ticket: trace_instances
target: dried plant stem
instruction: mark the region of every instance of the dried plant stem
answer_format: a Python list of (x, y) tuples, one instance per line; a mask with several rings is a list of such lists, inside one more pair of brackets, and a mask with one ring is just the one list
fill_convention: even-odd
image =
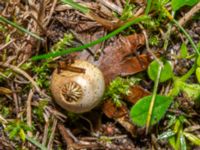
[[(20, 113), (19, 114), (20, 109), (19, 102), (19, 97), (18, 97), (16, 92), (13, 92), (12, 94), (13, 100), (15, 104), (15, 110), (17, 117)], [(11, 85), (11, 89), (12, 91), (16, 91), (16, 88), (14, 83), (12, 80)]]
[(14, 39), (11, 40), (7, 43), (1, 46), (0, 44), (0, 51), (4, 49), (14, 42), (16, 40)]
[[(198, 12), (200, 9), (200, 2), (198, 3), (191, 9), (190, 10), (190, 11), (185, 14), (178, 22), (180, 26), (182, 26), (192, 18), (193, 15), (194, 17), (194, 14)], [(177, 28), (173, 27), (172, 30), (173, 31)]]
[(48, 146), (47, 146), (49, 150), (53, 148), (52, 147), (53, 142), (56, 129), (58, 120), (56, 119), (58, 118), (54, 118), (53, 124), (50, 137), (49, 139)]
[(196, 52), (196, 54), (200, 55), (200, 53), (197, 47), (191, 37), (186, 31), (173, 17), (166, 8), (163, 7), (163, 9), (165, 12), (168, 18), (182, 31), (189, 41), (191, 45)]
[(69, 149), (74, 146), (73, 145), (74, 142), (68, 133), (64, 126), (65, 125), (59, 124), (58, 123), (58, 128), (60, 132), (60, 133), (64, 139), (67, 145), (67, 148)]
[(46, 20), (44, 24), (44, 27), (46, 27), (49, 23), (54, 11), (58, 0), (54, 0), (52, 4), (52, 5), (49, 15), (44, 19)]
[(9, 63), (0, 62), (0, 66), (7, 68), (9, 68), (15, 72), (20, 74), (24, 76), (24, 77), (28, 79), (35, 88), (36, 90), (41, 96), (48, 97), (47, 95), (42, 92), (41, 91), (41, 90), (37, 84), (33, 79), (31, 76), (21, 69), (16, 66), (8, 64)]
[(115, 4), (116, 3), (113, 3), (107, 0), (98, 0), (98, 1), (107, 7), (121, 15), (123, 11), (123, 9)]
[[(162, 62), (158, 59), (156, 55), (151, 51), (149, 46), (148, 37), (146, 31), (143, 29), (143, 31), (142, 31), (144, 35), (146, 44), (146, 48), (148, 52), (152, 55), (155, 60), (157, 60), (157, 62), (161, 65), (159, 66), (163, 66)], [(142, 26), (140, 24), (140, 27), (144, 28)]]
[(7, 120), (0, 115), (0, 123), (5, 124), (7, 124)]
[(48, 137), (49, 121), (48, 123), (48, 121), (45, 123), (43, 136), (42, 142), (42, 145), (46, 145), (46, 144)]
[[(31, 127), (32, 125), (32, 120), (31, 113), (32, 115), (31, 101), (34, 93), (32, 89), (31, 89), (28, 96), (27, 103), (27, 112), (26, 110), (27, 115), (26, 113), (27, 119), (27, 125)], [(28, 131), (28, 136), (32, 137), (32, 132)]]

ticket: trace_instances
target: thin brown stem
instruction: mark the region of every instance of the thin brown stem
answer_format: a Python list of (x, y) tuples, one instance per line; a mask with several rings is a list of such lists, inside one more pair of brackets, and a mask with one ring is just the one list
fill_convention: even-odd
[[(194, 14), (198, 12), (200, 9), (200, 2), (198, 3), (188, 12), (178, 21), (179, 25), (182, 26), (188, 22), (192, 17), (193, 15), (194, 17)], [(176, 28), (174, 27), (173, 26), (172, 31), (175, 31)]]

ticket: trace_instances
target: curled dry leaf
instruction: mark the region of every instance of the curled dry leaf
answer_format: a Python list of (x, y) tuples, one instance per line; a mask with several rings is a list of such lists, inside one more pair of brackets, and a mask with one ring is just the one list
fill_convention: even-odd
[(115, 107), (117, 106), (111, 101), (113, 100), (106, 100), (103, 105), (102, 109), (105, 115), (109, 118), (117, 118), (125, 116), (127, 114), (128, 110), (126, 106), (122, 104), (123, 105), (119, 107)]
[[(138, 48), (142, 46), (145, 42), (143, 34), (134, 34), (129, 36), (121, 37), (113, 42), (108, 46), (104, 48), (102, 52), (99, 55), (99, 56), (98, 60), (95, 60), (93, 56), (86, 51), (76, 53), (78, 59), (87, 60), (95, 65), (100, 68), (104, 75), (106, 85), (108, 85), (115, 77), (119, 76), (123, 76), (132, 75), (139, 72), (146, 70), (146, 69), (149, 64), (151, 60), (149, 56), (145, 54), (133, 57), (132, 54), (135, 53)], [(93, 48), (92, 51), (95, 55), (96, 54), (98, 50), (97, 48), (101, 48), (103, 46), (98, 45), (98, 47)], [(83, 36), (88, 38), (83, 39), (81, 40), (89, 42), (88, 41), (89, 37), (85, 36)], [(98, 37), (102, 34), (95, 36)]]
[(116, 121), (122, 126), (130, 133), (131, 133), (132, 136), (134, 136), (136, 129), (136, 128), (130, 121), (129, 116), (129, 112), (128, 108), (124, 105), (122, 103), (122, 106), (118, 107), (116, 107), (114, 103), (110, 100), (106, 100), (103, 105), (102, 109), (104, 113), (108, 118), (112, 118)]

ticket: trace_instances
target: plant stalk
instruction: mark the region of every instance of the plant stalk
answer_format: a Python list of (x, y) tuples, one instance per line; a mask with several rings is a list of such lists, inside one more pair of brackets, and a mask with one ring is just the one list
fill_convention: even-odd
[(153, 108), (154, 106), (157, 93), (158, 86), (160, 78), (162, 68), (163, 64), (162, 66), (160, 65), (159, 64), (158, 73), (157, 71), (157, 76), (154, 86), (153, 90), (152, 97), (149, 109), (147, 116), (146, 127), (146, 134), (147, 136), (148, 132), (151, 120)]

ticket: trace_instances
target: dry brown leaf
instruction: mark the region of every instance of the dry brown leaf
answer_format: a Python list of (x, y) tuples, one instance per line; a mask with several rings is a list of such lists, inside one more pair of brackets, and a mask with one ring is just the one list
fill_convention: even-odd
[[(78, 59), (87, 60), (95, 65), (100, 68), (104, 75), (106, 84), (107, 86), (115, 77), (119, 76), (123, 76), (132, 75), (139, 72), (146, 70), (146, 69), (149, 64), (151, 60), (149, 56), (145, 54), (133, 57), (133, 53), (135, 53), (138, 48), (142, 46), (145, 42), (143, 34), (133, 34), (133, 35), (121, 37), (110, 43), (110, 45), (104, 48), (99, 57), (96, 61), (93, 56), (86, 51), (76, 53), (77, 57), (76, 58)], [(85, 34), (80, 34), (84, 36), (79, 36), (87, 43), (89, 42), (91, 38), (94, 40), (100, 37), (103, 33), (104, 32), (98, 31), (97, 32), (93, 34), (93, 36), (89, 38), (89, 35)], [(92, 53), (96, 54), (97, 52), (101, 47), (101, 45), (97, 45), (97, 46), (92, 48)]]
[(129, 91), (130, 89), (130, 93), (127, 97), (126, 95), (125, 101), (126, 100), (132, 103), (133, 104), (134, 104), (140, 99), (143, 97), (152, 94), (150, 92), (146, 90), (142, 87), (138, 85), (137, 85), (130, 87)]
[(114, 103), (113, 104), (112, 100), (106, 100), (103, 105), (102, 108), (103, 111), (105, 115), (109, 118), (118, 118), (123, 116), (127, 114), (128, 110), (126, 106), (122, 104), (122, 106), (118, 107), (116, 107)]
[(111, 118), (115, 120), (129, 132), (133, 137), (135, 134), (136, 128), (130, 121), (129, 116), (129, 112), (128, 108), (124, 105), (122, 103), (122, 106), (118, 107), (116, 107), (114, 103), (113, 104), (112, 100), (106, 100), (103, 105), (102, 109), (105, 115), (109, 118)]
[(12, 90), (9, 89), (4, 87), (0, 87), (0, 95), (12, 94)]

